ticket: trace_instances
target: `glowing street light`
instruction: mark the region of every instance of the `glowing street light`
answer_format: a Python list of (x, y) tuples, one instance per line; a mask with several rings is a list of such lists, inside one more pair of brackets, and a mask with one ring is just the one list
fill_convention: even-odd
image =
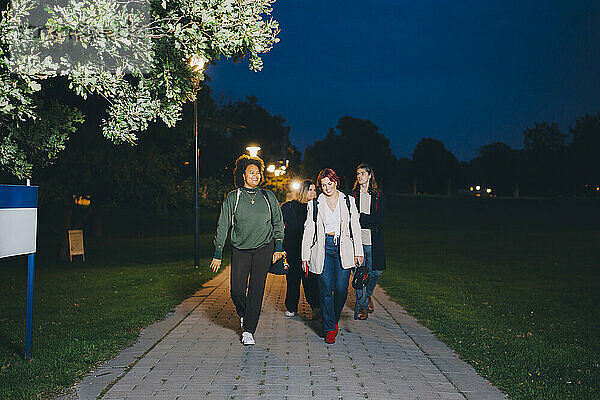
[(300, 189), (300, 182), (296, 180), (292, 182), (291, 185), (292, 190), (296, 191)]
[(189, 64), (193, 72), (198, 73), (202, 73), (208, 65), (208, 61), (204, 56), (200, 55), (193, 55), (190, 59)]
[(258, 153), (261, 149), (261, 147), (259, 146), (250, 146), (246, 147), (246, 149), (249, 153), (251, 157), (257, 157)]

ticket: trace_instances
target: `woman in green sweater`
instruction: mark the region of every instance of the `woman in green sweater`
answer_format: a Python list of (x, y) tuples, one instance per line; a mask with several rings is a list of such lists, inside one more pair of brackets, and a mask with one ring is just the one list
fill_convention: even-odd
[(258, 322), (262, 305), (266, 278), (270, 265), (282, 257), (282, 246), (284, 234), (284, 225), (280, 207), (277, 199), (271, 191), (258, 188), (263, 181), (264, 162), (259, 158), (244, 155), (235, 160), (234, 181), (237, 189), (228, 193), (222, 205), (214, 241), (215, 251), (210, 267), (215, 273), (220, 268), (223, 248), (230, 226), (232, 231), (230, 237), (232, 246), (231, 267), (231, 296), (240, 320), (242, 331), (242, 344), (247, 345), (255, 344), (254, 335)]

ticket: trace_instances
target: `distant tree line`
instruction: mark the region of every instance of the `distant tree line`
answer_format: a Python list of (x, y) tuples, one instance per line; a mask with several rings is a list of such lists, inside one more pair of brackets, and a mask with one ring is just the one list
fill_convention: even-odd
[(600, 163), (596, 153), (600, 150), (600, 113), (591, 116), (587, 114), (577, 120), (567, 134), (560, 131), (556, 123), (537, 123), (523, 131), (524, 149), (514, 149), (502, 142), (491, 143), (480, 148), (476, 157), (468, 162), (459, 162), (444, 148), (442, 143), (433, 139), (422, 139), (413, 153), (412, 162), (416, 191), (428, 193), (447, 193), (449, 184), (453, 193), (472, 185), (480, 185), (492, 188), (494, 194), (504, 196), (600, 196)]
[(423, 194), (455, 194), (473, 185), (479, 185), (491, 188), (493, 194), (505, 196), (584, 196), (599, 195), (600, 177), (600, 113), (591, 116), (587, 114), (577, 120), (567, 134), (560, 131), (556, 123), (537, 123), (523, 131), (524, 149), (513, 149), (502, 141), (481, 146), (475, 158), (467, 162), (459, 162), (441, 141), (431, 138), (424, 138), (419, 141), (410, 158), (396, 158), (391, 151), (388, 140), (371, 121), (347, 117), (341, 118), (335, 130), (331, 128), (325, 138), (307, 147), (304, 157), (303, 172), (308, 176), (315, 176), (324, 165), (340, 171), (343, 182), (347, 188), (354, 180), (354, 167), (361, 162), (370, 162), (378, 175), (379, 180), (388, 192)]

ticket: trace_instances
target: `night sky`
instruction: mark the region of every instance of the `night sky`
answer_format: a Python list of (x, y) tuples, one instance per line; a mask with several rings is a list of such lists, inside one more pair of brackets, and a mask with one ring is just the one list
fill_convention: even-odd
[(330, 127), (335, 127), (339, 118), (347, 115), (372, 120), (390, 140), (393, 151), (399, 157), (410, 157), (418, 141), (425, 136), (440, 140), (461, 160), (471, 160), (482, 145), (502, 140), (513, 148), (523, 148), (523, 130), (537, 122), (556, 122), (565, 134), (579, 116), (600, 112), (600, 0), (542, 1), (377, 0), (372, 2), (361, 0), (280, 0), (274, 4), (274, 16), (281, 26), (280, 42), (264, 58), (264, 69), (257, 73), (248, 70), (247, 63), (236, 64), (224, 60), (208, 69), (216, 99), (235, 100), (254, 94), (261, 105), (272, 113), (282, 115), (290, 127), (291, 142), (301, 149), (324, 137)]

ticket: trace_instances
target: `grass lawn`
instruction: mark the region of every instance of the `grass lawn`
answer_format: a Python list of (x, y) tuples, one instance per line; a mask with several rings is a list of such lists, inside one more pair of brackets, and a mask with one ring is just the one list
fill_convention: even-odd
[(600, 239), (600, 201), (566, 200), (460, 199), (395, 197), (389, 200), (386, 234), (388, 269), (382, 276), (380, 283), (391, 296), (432, 330), (441, 339), (513, 399), (598, 399), (600, 395)]
[[(388, 267), (380, 282), (387, 292), (431, 329), (481, 373), (514, 399), (598, 399), (600, 391), (600, 260), (600, 205), (599, 201), (416, 198), (399, 196), (390, 198), (386, 235)], [(205, 216), (201, 240), (202, 268), (197, 270), (192, 267), (193, 249), (188, 220), (171, 221), (165, 227), (146, 220), (144, 226), (137, 225), (134, 216), (123, 215), (107, 226), (105, 240), (85, 242), (88, 262), (69, 264), (48, 261), (41, 254), (36, 263), (33, 357), (30, 361), (23, 360), (24, 340), (26, 258), (20, 257), (0, 260), (0, 399), (26, 399), (45, 398), (74, 383), (99, 362), (110, 358), (137, 338), (140, 329), (161, 318), (214, 275), (207, 268), (212, 249), (212, 235), (217, 214), (208, 212)], [(120, 223), (135, 229), (124, 232), (113, 228)], [(41, 236), (55, 237), (40, 228)], [(142, 238), (142, 231), (156, 236)]]
[(56, 393), (62, 387), (69, 387), (88, 372), (98, 362), (112, 358), (119, 350), (135, 341), (141, 328), (164, 318), (167, 313), (214, 275), (208, 268), (209, 258), (212, 254), (212, 234), (206, 234), (201, 237), (203, 259), (199, 270), (193, 267), (193, 236), (187, 235), (141, 238), (114, 237), (100, 242), (88, 241), (86, 252), (88, 262), (69, 264), (48, 261), (40, 256), (36, 263), (32, 360), (23, 360), (26, 281), (26, 257), (17, 257), (0, 260), (0, 399), (26, 399), (45, 398)]

